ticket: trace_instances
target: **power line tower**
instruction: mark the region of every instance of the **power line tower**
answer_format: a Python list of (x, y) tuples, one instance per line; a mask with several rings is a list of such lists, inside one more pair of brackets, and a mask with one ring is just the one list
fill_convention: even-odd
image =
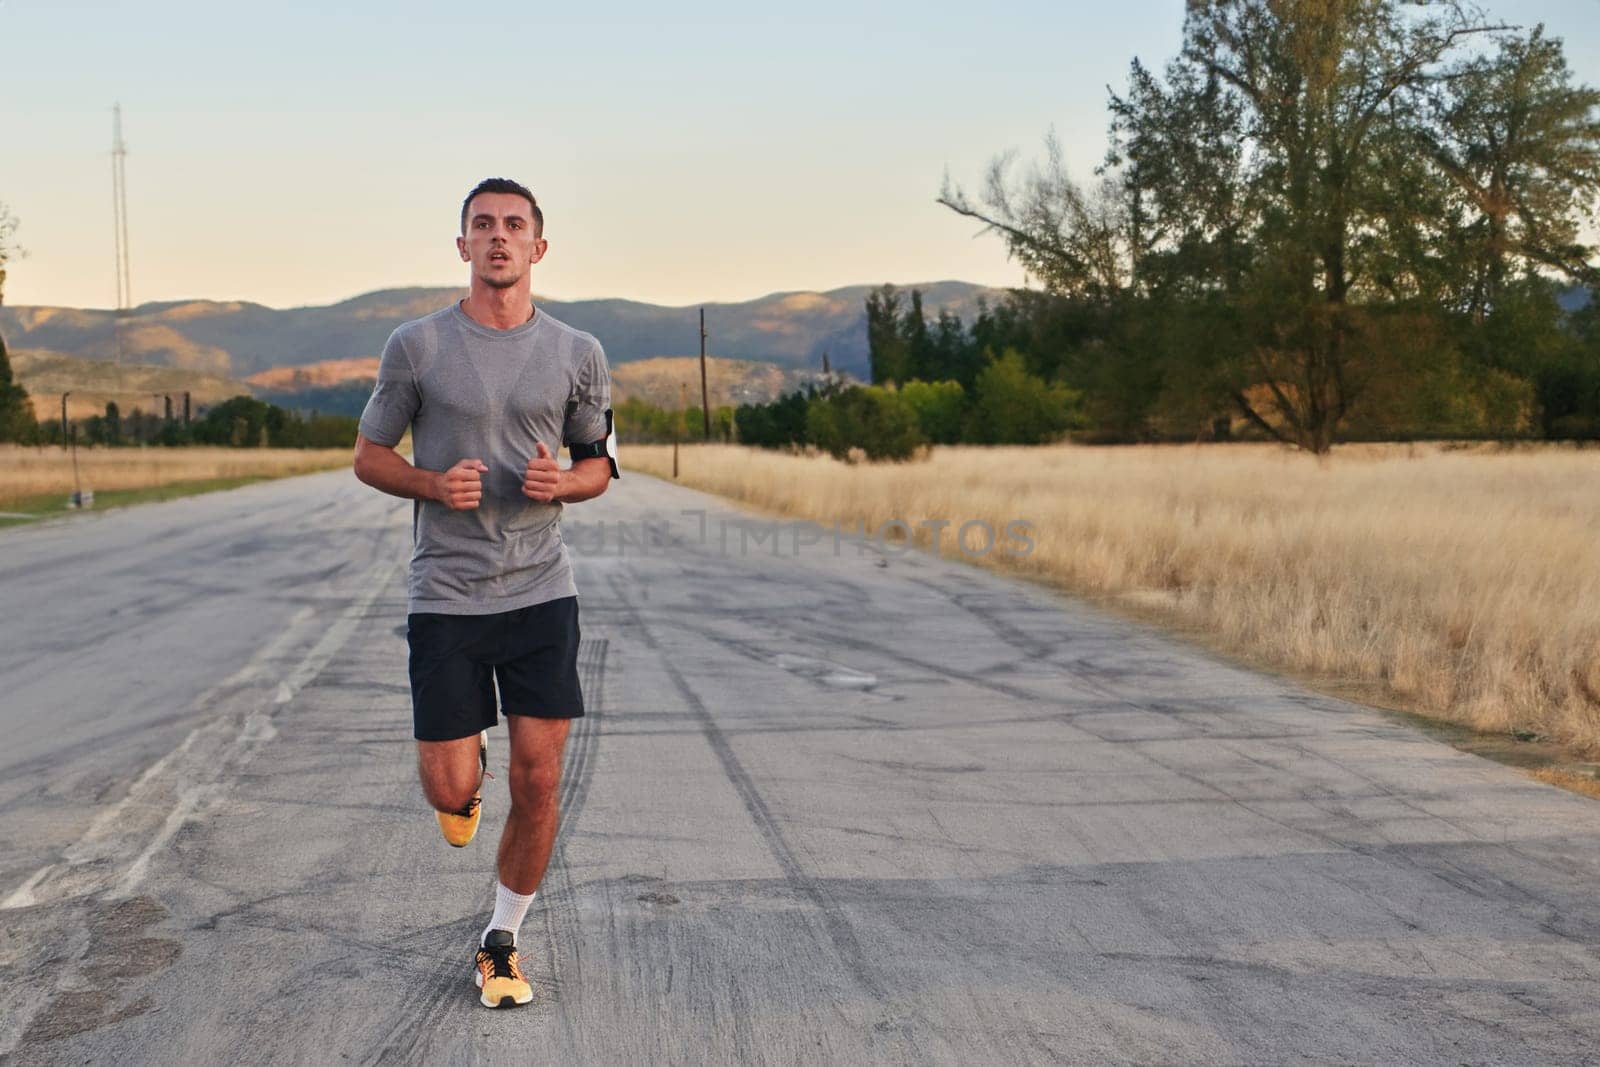
[(114, 325), (118, 362), (122, 361), (122, 348), (120, 332), (121, 319), (130, 313), (132, 308), (128, 232), (126, 176), (126, 147), (122, 133), (120, 103), (113, 106), (113, 136), (111, 156), (112, 164), (114, 216), (113, 220), (117, 284), (117, 307), (115, 312)]

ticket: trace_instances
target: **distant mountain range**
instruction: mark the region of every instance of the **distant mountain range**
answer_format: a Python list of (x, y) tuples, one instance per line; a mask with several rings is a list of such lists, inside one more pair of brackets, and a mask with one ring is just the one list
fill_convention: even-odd
[[(279, 309), (243, 302), (192, 301), (144, 304), (123, 317), (118, 339), (112, 311), (34, 306), (0, 307), (0, 327), (12, 349), (36, 349), (91, 360), (177, 367), (240, 380), (265, 371), (377, 356), (394, 326), (441, 308), (466, 294), (456, 287), (382, 290), (328, 306)], [(819, 371), (825, 352), (833, 368), (864, 379), (869, 376), (863, 300), (874, 286), (858, 285), (822, 292), (778, 293), (743, 303), (705, 304), (709, 354), (776, 366), (789, 371)], [(698, 354), (698, 307), (672, 308), (625, 300), (558, 301), (534, 298), (555, 317), (599, 337), (613, 366), (654, 357)], [(922, 289), (929, 314), (944, 306), (970, 320), (982, 295), (997, 300), (1002, 292), (963, 282), (945, 281), (902, 287)]]
[[(196, 301), (145, 304), (123, 317), (119, 340), (113, 331), (113, 311), (34, 306), (0, 307), (0, 326), (11, 349), (15, 370), (43, 418), (59, 411), (59, 394), (73, 390), (72, 415), (88, 414), (113, 398), (126, 407), (159, 403), (150, 393), (191, 391), (198, 406), (247, 391), (283, 406), (334, 413), (358, 413), (370, 393), (378, 353), (396, 324), (436, 311), (465, 294), (455, 287), (382, 290), (329, 306), (275, 309), (252, 303)], [(743, 303), (705, 304), (713, 404), (763, 401), (815, 379), (826, 353), (832, 370), (860, 380), (870, 380), (864, 301), (875, 286), (857, 285), (824, 292), (778, 293)], [(669, 407), (679, 404), (680, 383), (688, 381), (691, 402), (698, 403), (698, 364), (687, 357), (698, 352), (698, 306), (675, 308), (624, 300), (556, 301), (535, 297), (541, 309), (602, 339), (613, 368), (615, 399), (636, 397)], [(996, 303), (1004, 291), (947, 280), (899, 287), (921, 289), (929, 315), (945, 307), (971, 322), (981, 297)], [(1558, 301), (1569, 311), (1586, 306), (1592, 295), (1580, 286), (1563, 291)]]
[(173, 398), (174, 414), (181, 414), (183, 393), (188, 392), (196, 411), (234, 396), (253, 392), (248, 383), (184, 368), (86, 360), (53, 352), (27, 349), (11, 349), (9, 355), (13, 373), (29, 394), (37, 418), (49, 421), (60, 417), (62, 394), (71, 393), (67, 403), (69, 417), (75, 420), (103, 412), (107, 400), (115, 400), (125, 414), (137, 409), (146, 412), (163, 412), (166, 395)]
[[(277, 367), (250, 376), (245, 382), (254, 396), (285, 407), (343, 414), (360, 414), (377, 374), (379, 359), (369, 358), (319, 362), (298, 367)], [(669, 409), (684, 403), (700, 404), (700, 374), (698, 357), (653, 357), (612, 365), (612, 397), (616, 404), (635, 398)], [(707, 356), (707, 389), (712, 406), (767, 402), (821, 378), (821, 371), (790, 370), (768, 362), (736, 360)]]

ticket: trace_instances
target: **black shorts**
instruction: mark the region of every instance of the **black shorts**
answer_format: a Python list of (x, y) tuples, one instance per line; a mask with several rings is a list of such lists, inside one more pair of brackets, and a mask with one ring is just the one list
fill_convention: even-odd
[(567, 597), (503, 613), (484, 615), (412, 614), (408, 616), (409, 669), (413, 700), (414, 734), (417, 740), (440, 741), (469, 737), (497, 723), (496, 681), (504, 714), (550, 718), (575, 718), (585, 714), (576, 664), (580, 637), (577, 597)]

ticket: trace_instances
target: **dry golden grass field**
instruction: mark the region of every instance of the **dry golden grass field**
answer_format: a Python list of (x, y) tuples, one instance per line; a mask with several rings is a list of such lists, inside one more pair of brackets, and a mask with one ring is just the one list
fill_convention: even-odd
[[(79, 448), (76, 455), (83, 489), (99, 492), (150, 488), (170, 484), (257, 477), (276, 477), (333, 468), (351, 463), (351, 450), (245, 449), (199, 447), (187, 448)], [(0, 445), (0, 507), (51, 494), (68, 494), (75, 488), (71, 453), (65, 448)]]
[[(951, 533), (963, 521), (981, 518), (998, 530), (1013, 519), (1031, 523), (1032, 551), (1023, 557), (990, 553), (980, 560), (1177, 626), (1224, 650), (1486, 731), (1542, 735), (1591, 755), (1600, 753), (1600, 450), (1382, 445), (1342, 447), (1327, 461), (1268, 445), (937, 449), (921, 463), (849, 466), (822, 456), (798, 456), (730, 446), (685, 447), (680, 482), (781, 514), (876, 529), (888, 520), (953, 522), (941, 539), (943, 555), (958, 555)], [(622, 452), (626, 465), (663, 477), (671, 475), (671, 446), (633, 445)]]

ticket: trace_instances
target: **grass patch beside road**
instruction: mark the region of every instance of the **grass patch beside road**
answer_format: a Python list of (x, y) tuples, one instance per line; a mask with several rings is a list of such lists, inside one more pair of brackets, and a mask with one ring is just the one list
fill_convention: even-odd
[(272, 479), (274, 475), (262, 474), (247, 476), (172, 483), (145, 488), (96, 492), (92, 509), (80, 511), (69, 507), (67, 494), (57, 493), (10, 502), (0, 508), (0, 528), (16, 525), (65, 514), (88, 514), (110, 508), (160, 501), (234, 488)]
[[(82, 447), (77, 454), (78, 480), (84, 489), (95, 492), (94, 510), (232, 488), (258, 481), (348, 466), (352, 455), (345, 449), (118, 448)], [(0, 445), (0, 510), (27, 517), (0, 517), (0, 526), (13, 525), (51, 515), (68, 513), (67, 500), (75, 485), (72, 456), (67, 448)]]
[[(328, 469), (351, 463), (351, 451), (346, 449), (241, 449), (214, 447), (163, 448), (159, 447), (80, 447), (77, 451), (77, 480), (98, 497), (107, 491), (154, 488), (158, 486), (236, 478), (272, 478)], [(0, 444), (0, 510), (20, 510), (22, 501), (58, 494), (70, 494), (76, 486), (71, 450), (59, 446), (33, 447)]]
[[(960, 556), (954, 529), (967, 520), (982, 520), (998, 531), (1013, 519), (1029, 522), (1034, 548), (1024, 557), (991, 552), (973, 561), (1034, 578), (1181, 632), (1255, 664), (1294, 673), (1318, 688), (1455, 722), (1480, 732), (1559, 743), (1578, 755), (1600, 755), (1600, 557), (1593, 532), (1600, 528), (1600, 450), (1372, 445), (1346, 446), (1325, 460), (1271, 446), (938, 448), (922, 463), (850, 466), (827, 458), (700, 444), (683, 449), (681, 482), (779, 514), (875, 530), (895, 518), (913, 527), (918, 547), (932, 547), (924, 521), (949, 521), (939, 545), (941, 555)], [(623, 452), (626, 463), (647, 473), (670, 478), (671, 447), (634, 445)]]

